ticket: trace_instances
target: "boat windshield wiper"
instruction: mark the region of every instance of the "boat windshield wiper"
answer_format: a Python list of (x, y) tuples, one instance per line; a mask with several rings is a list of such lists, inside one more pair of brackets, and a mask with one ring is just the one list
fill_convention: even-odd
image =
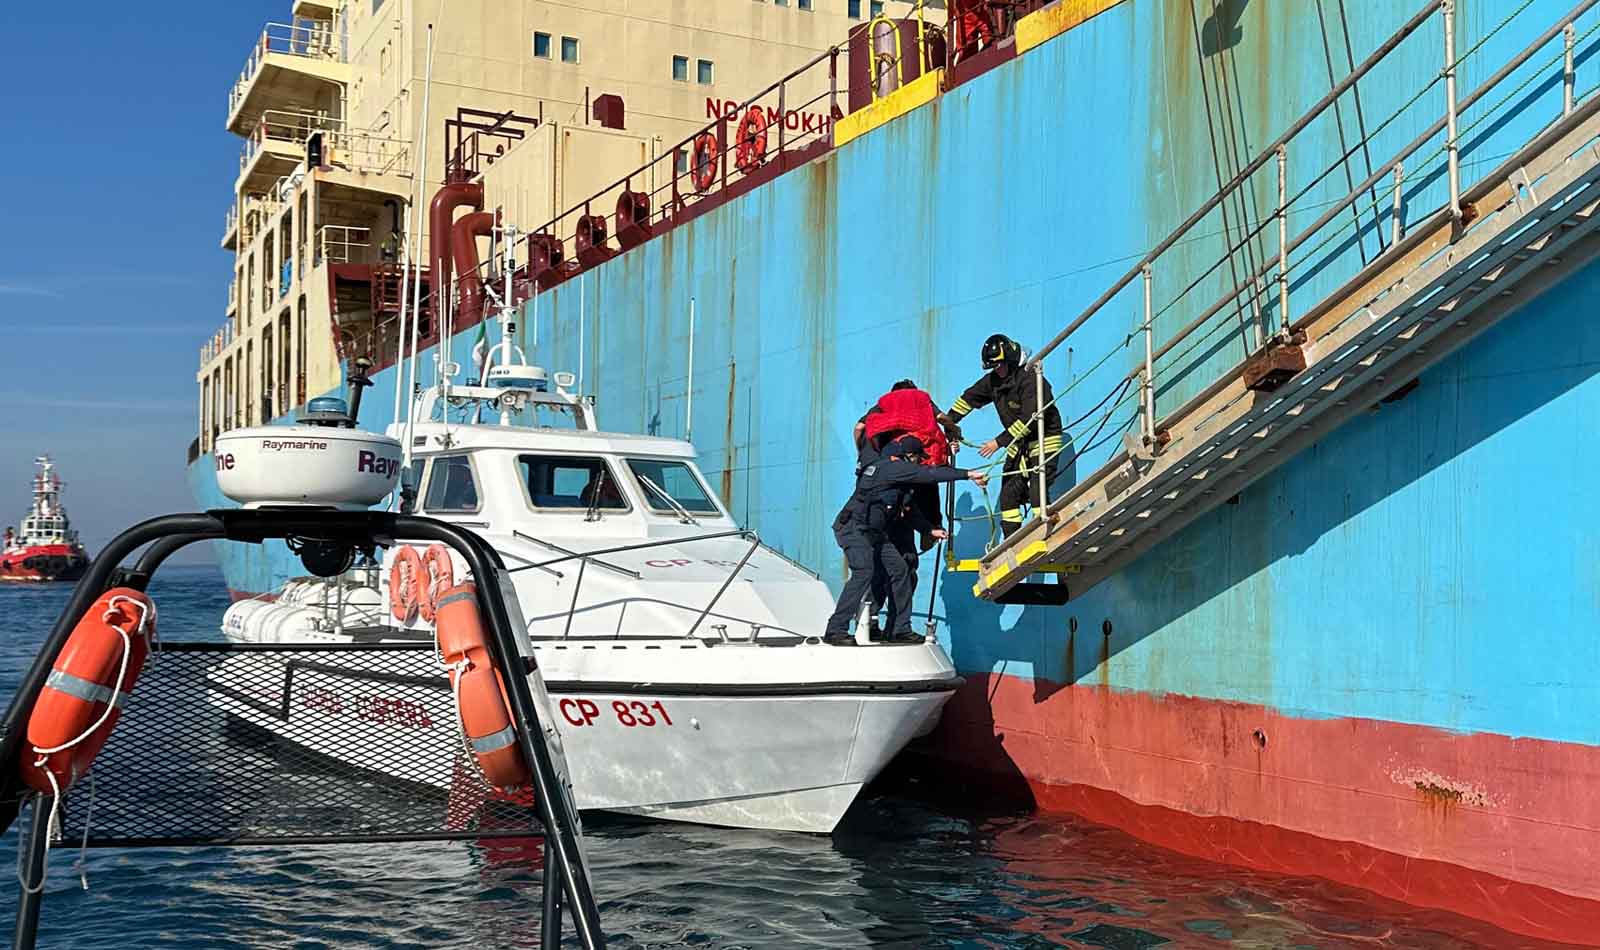
[(598, 520), (602, 494), (604, 489), (607, 476), (607, 471), (603, 466), (600, 470), (585, 518), (585, 522), (593, 522)]
[(646, 476), (636, 472), (638, 478), (646, 487), (650, 489), (666, 502), (679, 516), (681, 522), (698, 526), (699, 522), (674, 498)]

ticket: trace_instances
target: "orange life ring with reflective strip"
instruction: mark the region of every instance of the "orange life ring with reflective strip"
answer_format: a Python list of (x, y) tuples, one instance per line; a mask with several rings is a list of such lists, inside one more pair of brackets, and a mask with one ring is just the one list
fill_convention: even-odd
[(417, 616), (422, 601), (422, 580), (424, 569), (422, 561), (415, 549), (402, 545), (397, 550), (391, 566), (389, 581), (389, 595), (391, 611), (394, 618), (404, 624), (411, 623)]
[(444, 590), (435, 605), (438, 649), (450, 672), (458, 718), (465, 743), (486, 780), (496, 788), (507, 789), (529, 786), (532, 776), (520, 750), (503, 683), (490, 658), (473, 583), (466, 583)]
[(690, 158), (690, 174), (697, 191), (702, 192), (710, 188), (716, 178), (719, 149), (717, 139), (709, 133), (703, 132), (695, 138)]
[(155, 636), (155, 608), (147, 594), (124, 586), (109, 590), (94, 602), (72, 631), (57, 658), (29, 718), (25, 735), (31, 751), (22, 755), (21, 778), (33, 789), (57, 797), (87, 772), (118, 721), (122, 699), (130, 693), (148, 656), (150, 639)]
[(737, 167), (747, 173), (759, 168), (766, 161), (768, 119), (763, 109), (758, 106), (752, 106), (744, 115), (737, 129), (736, 138), (737, 145), (736, 158)]
[(422, 619), (431, 623), (435, 618), (437, 600), (445, 590), (454, 584), (453, 565), (448, 548), (442, 544), (436, 543), (428, 547), (422, 559), (423, 570), (420, 576), (421, 591), (419, 601), (419, 611)]

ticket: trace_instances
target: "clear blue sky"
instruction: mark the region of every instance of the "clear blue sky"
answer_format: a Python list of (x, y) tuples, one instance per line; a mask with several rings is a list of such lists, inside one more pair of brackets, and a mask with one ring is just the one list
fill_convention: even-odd
[(46, 451), (59, 459), (68, 510), (92, 550), (122, 528), (150, 514), (193, 509), (184, 478), (185, 451), (197, 428), (195, 382), (199, 346), (223, 321), (231, 260), (218, 246), (241, 142), (224, 129), (227, 92), (264, 22), (286, 18), (289, 0), (237, 0), (185, 5), (179, 11), (106, 0), (71, 3), (6, 3), (7, 50), (0, 60), (0, 406), (0, 524), (15, 524), (26, 508), (31, 458)]

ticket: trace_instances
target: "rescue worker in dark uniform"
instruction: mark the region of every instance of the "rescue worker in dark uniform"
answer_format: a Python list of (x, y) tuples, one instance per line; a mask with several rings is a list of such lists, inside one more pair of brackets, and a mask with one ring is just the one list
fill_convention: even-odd
[(1044, 436), (1041, 444), (1036, 416), (1039, 403), (1035, 377), (1040, 369), (1023, 367), (1021, 346), (1003, 334), (994, 334), (984, 342), (980, 355), (986, 374), (966, 390), (939, 420), (959, 438), (959, 420), (974, 410), (993, 403), (1004, 430), (981, 447), (978, 453), (987, 459), (1004, 448), (1005, 462), (998, 502), (1003, 535), (1009, 536), (1023, 525), (1023, 505), (1038, 503), (1038, 473), (1042, 451), (1045, 483), (1049, 485), (1056, 477), (1058, 460), (1064, 443), (1060, 414), (1053, 404), (1053, 392), (1047, 379), (1043, 384)]
[[(912, 518), (914, 528), (926, 524), (911, 501), (917, 486), (970, 479), (982, 487), (988, 478), (981, 472), (919, 464), (924, 449), (920, 439), (904, 435), (884, 448), (882, 457), (863, 466), (857, 479), (856, 490), (833, 522), (835, 537), (846, 557), (851, 572), (825, 628), (824, 642), (835, 645), (854, 645), (848, 627), (869, 592), (875, 575), (882, 572), (888, 584), (890, 617), (888, 639), (893, 642), (916, 643), (924, 639), (911, 630), (910, 572), (904, 556), (895, 548), (891, 537), (901, 519)], [(943, 530), (925, 525), (936, 537), (944, 535)]]

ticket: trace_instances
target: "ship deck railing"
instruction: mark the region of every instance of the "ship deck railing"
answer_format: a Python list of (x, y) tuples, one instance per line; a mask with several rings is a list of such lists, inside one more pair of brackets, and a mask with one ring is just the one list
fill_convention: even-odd
[[(959, 48), (950, 40), (962, 30), (949, 20), (950, 9), (917, 0), (899, 22), (882, 16), (854, 24), (847, 42), (828, 48), (746, 99), (717, 101), (710, 120), (657, 157), (566, 209), (527, 235), (512, 306), (692, 220), (830, 152), (839, 144), (838, 121), (894, 96), (915, 92), (918, 104), (1016, 57), (1018, 22), (1050, 5), (1046, 0), (998, 0), (967, 9), (989, 23), (981, 41)], [(462, 136), (446, 154), (446, 179), (471, 179), (482, 172), (484, 130)], [(366, 354), (398, 353), (397, 343), (382, 336), (397, 327), (380, 320), (346, 350)], [(764, 148), (741, 136), (741, 122), (754, 109), (767, 117)], [(866, 55), (866, 64), (853, 89), (851, 56)], [(492, 299), (481, 315), (492, 316), (502, 303)], [(863, 38), (897, 36), (879, 47)], [(514, 113), (504, 113), (501, 120), (520, 120)], [(897, 34), (908, 29), (912, 40)], [(903, 99), (895, 109), (909, 108)]]
[[(1504, 61), (1483, 62), (1487, 41), (1514, 24), (1529, 27), (1525, 3), (1457, 55), (1453, 0), (1428, 0), (1369, 56), (1028, 359), (1028, 365), (1070, 383), (1054, 390), (1054, 403), (1071, 424), (1057, 462), (1064, 467), (1097, 466), (1058, 498), (1034, 468), (1030, 520), (1012, 535), (958, 566), (978, 573), (974, 591), (980, 598), (1059, 603), (1125, 566), (1153, 545), (1232, 496), (1356, 413), (1408, 386), (1421, 371), (1596, 254), (1593, 211), (1600, 194), (1600, 96), (1576, 88), (1576, 63), (1593, 51), (1598, 25), (1577, 26), (1597, 0), (1585, 0), (1554, 21), (1533, 24), (1538, 37)], [(1384, 66), (1439, 61), (1440, 71), (1385, 117), (1359, 113), (1358, 82), (1392, 81)], [(1373, 148), (1420, 124), (1423, 131), (1382, 161), (1372, 162)], [(1469, 62), (1490, 77), (1458, 99), (1456, 74)], [(1034, 574), (1057, 574), (1057, 584), (1017, 586)], [(1028, 421), (1036, 439), (1044, 434), (1041, 412)]]
[(272, 22), (266, 24), (249, 54), (238, 78), (229, 93), (228, 114), (232, 116), (246, 97), (250, 86), (270, 55), (283, 55), (321, 62), (341, 63), (346, 61), (343, 39), (332, 23), (306, 19), (291, 24)]

